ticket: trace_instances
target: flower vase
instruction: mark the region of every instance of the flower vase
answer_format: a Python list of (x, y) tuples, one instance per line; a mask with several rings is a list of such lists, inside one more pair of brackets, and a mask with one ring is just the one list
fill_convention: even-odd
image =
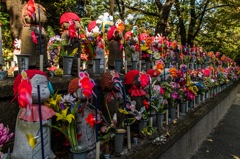
[(104, 154), (105, 159), (109, 159), (110, 155), (111, 154)]
[(19, 75), (22, 71), (23, 70), (28, 70), (29, 68), (29, 60), (30, 54), (22, 54), (18, 55), (16, 55), (17, 57), (18, 65), (18, 69)]
[(151, 61), (147, 60), (146, 61), (146, 73), (149, 69), (150, 71), (151, 65)]
[(83, 145), (79, 145), (78, 148), (79, 152), (76, 152), (72, 150), (72, 147), (70, 150), (73, 154), (73, 159), (86, 159), (88, 147)]
[(124, 135), (126, 131), (127, 130), (121, 129), (116, 130), (119, 131), (115, 133), (114, 140), (114, 148), (116, 153), (122, 153), (123, 151), (124, 139)]
[(197, 68), (197, 64), (195, 62), (194, 64), (194, 70), (198, 69)]
[(163, 125), (164, 113), (156, 113), (156, 123), (158, 128), (162, 128)]
[(188, 105), (188, 110), (192, 110), (193, 108), (193, 100), (189, 100), (191, 101), (187, 101), (189, 102)]
[(181, 104), (181, 115), (186, 115), (186, 102), (182, 103)]
[(0, 80), (4, 80), (4, 76), (5, 72), (3, 71), (1, 71), (0, 74)]
[(100, 63), (101, 59), (99, 58), (94, 58), (93, 61), (93, 74), (96, 76), (100, 76)]
[(211, 89), (210, 92), (210, 98), (214, 97), (213, 96), (213, 89)]
[(137, 67), (138, 61), (131, 61), (132, 65), (132, 70), (137, 70)]
[(189, 63), (189, 69), (193, 69), (193, 63)]
[(115, 60), (114, 63), (115, 69), (119, 74), (121, 70), (121, 60)]
[(173, 107), (170, 107), (170, 117), (172, 121), (176, 119), (176, 110), (175, 106), (171, 106)]
[(138, 139), (139, 138), (135, 137), (132, 139), (134, 140), (134, 144), (137, 144), (138, 143)]
[(71, 56), (63, 56), (63, 75), (66, 76), (71, 76), (72, 67), (73, 61), (73, 57)]
[(200, 97), (202, 98), (200, 99), (202, 104), (203, 103), (205, 102), (205, 94), (201, 94)]
[(198, 95), (196, 96), (195, 97), (195, 106), (199, 106), (200, 104), (200, 96)]

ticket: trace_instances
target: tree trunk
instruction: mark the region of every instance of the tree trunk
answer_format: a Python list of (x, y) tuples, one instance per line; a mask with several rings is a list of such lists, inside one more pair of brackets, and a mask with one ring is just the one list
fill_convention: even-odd
[(155, 33), (157, 36), (157, 33), (163, 34), (163, 36), (167, 36), (167, 33), (170, 33), (165, 31), (167, 30), (166, 29), (168, 20), (173, 3), (174, 5), (174, 0), (167, 0), (165, 4), (160, 11), (160, 14), (158, 22), (156, 28)]
[(23, 25), (22, 18), (22, 9), (27, 2), (26, 0), (6, 0), (6, 2), (7, 10), (10, 16), (10, 23), (11, 35), (13, 39), (17, 38), (19, 39), (21, 35)]
[(188, 42), (188, 46), (189, 44), (192, 48), (193, 47), (194, 33), (194, 29), (196, 24), (196, 20), (195, 7), (195, 0), (191, 0), (190, 2), (191, 14), (191, 19), (189, 27), (188, 36), (188, 40), (187, 40)]
[(180, 34), (181, 36), (181, 43), (182, 45), (186, 45), (187, 41), (186, 37), (187, 35), (186, 34), (186, 30), (182, 17), (183, 19), (183, 15), (181, 13), (180, 4), (179, 6), (179, 2), (180, 1), (176, 0), (175, 7), (176, 7), (177, 15), (179, 19)]
[(109, 14), (113, 16), (114, 10), (114, 6), (115, 0), (111, 0), (110, 3), (110, 7)]

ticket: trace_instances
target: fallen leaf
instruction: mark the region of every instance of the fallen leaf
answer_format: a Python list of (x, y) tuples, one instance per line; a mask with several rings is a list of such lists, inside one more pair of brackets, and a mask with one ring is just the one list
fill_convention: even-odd
[(220, 124), (223, 125), (223, 123)]
[(235, 159), (239, 159), (240, 158), (234, 155), (230, 155)]
[(213, 132), (215, 131), (214, 129)]
[(207, 153), (209, 153), (209, 150), (206, 150)]
[(178, 122), (174, 120), (173, 123), (174, 124)]
[(214, 142), (210, 139), (207, 139), (207, 141)]
[(222, 131), (224, 128), (221, 128)]
[(170, 135), (167, 130), (166, 135), (166, 136), (170, 137)]

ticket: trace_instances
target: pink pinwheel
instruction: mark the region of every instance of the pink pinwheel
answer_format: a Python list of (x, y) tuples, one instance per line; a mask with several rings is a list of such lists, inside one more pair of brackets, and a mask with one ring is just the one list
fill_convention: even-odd
[(9, 134), (9, 130), (8, 126), (6, 127), (5, 128), (3, 124), (0, 124), (0, 148), (3, 147), (3, 144), (7, 143), (9, 139), (13, 136), (13, 133)]
[(33, 42), (37, 44), (37, 41), (36, 36), (34, 32), (31, 33), (31, 34)]
[(91, 94), (92, 96), (94, 84), (92, 80), (90, 80), (89, 75), (87, 72), (80, 72), (79, 75), (80, 79), (79, 81), (79, 85), (83, 90), (82, 92), (88, 99)]
[(149, 79), (150, 79), (148, 75), (144, 72), (141, 72), (139, 73), (140, 77), (139, 76), (138, 80), (141, 84), (141, 85), (143, 88), (147, 86), (149, 83)]
[(208, 69), (207, 69), (203, 70), (204, 77), (205, 76), (209, 76), (210, 72)]
[(27, 9), (28, 15), (31, 19), (32, 17), (35, 22), (35, 9), (36, 11), (34, 4), (34, 0), (29, 0), (27, 4)]

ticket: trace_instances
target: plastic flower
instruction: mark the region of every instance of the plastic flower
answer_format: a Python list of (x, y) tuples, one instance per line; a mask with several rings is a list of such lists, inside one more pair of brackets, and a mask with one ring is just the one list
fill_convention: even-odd
[(170, 72), (171, 76), (175, 78), (177, 73), (176, 69), (174, 68), (176, 67), (171, 67), (173, 68), (169, 69), (169, 74)]
[(175, 92), (170, 96), (174, 99), (178, 99), (176, 98), (178, 97), (176, 93)]
[(60, 68), (59, 68), (54, 71), (54, 75), (63, 75), (63, 70)]
[(154, 68), (158, 70), (160, 73), (164, 68), (164, 64), (162, 60), (158, 60), (157, 62), (156, 60), (156, 66)]
[(62, 114), (56, 113), (55, 115), (57, 116), (57, 120), (56, 118), (57, 122), (59, 120), (67, 121), (66, 120), (70, 123), (73, 121), (71, 120), (76, 118), (71, 114), (68, 114), (67, 116), (67, 112), (69, 108), (68, 106), (65, 110), (62, 110)]
[(120, 113), (124, 114), (126, 114), (124, 115), (129, 114), (126, 110), (120, 109), (118, 109)]
[(0, 124), (0, 148), (3, 147), (3, 144), (7, 143), (9, 139), (13, 136), (13, 133), (9, 134), (9, 130), (8, 126), (6, 127), (5, 128), (3, 124)]
[(73, 105), (73, 102), (77, 99), (71, 96), (73, 95), (68, 94), (66, 95), (65, 95), (62, 97), (61, 98), (60, 103), (69, 103)]
[(37, 144), (37, 139), (34, 138), (33, 134), (28, 135), (30, 134), (26, 134), (26, 137), (28, 141), (28, 143), (32, 148), (33, 149), (34, 149), (36, 144)]
[(149, 108), (149, 104), (150, 105), (145, 99), (144, 101), (144, 105), (145, 103), (146, 108)]
[(160, 53), (156, 53), (152, 56), (157, 60), (159, 60), (161, 56)]
[(164, 91), (165, 91), (161, 86), (160, 88), (160, 93), (164, 95)]

